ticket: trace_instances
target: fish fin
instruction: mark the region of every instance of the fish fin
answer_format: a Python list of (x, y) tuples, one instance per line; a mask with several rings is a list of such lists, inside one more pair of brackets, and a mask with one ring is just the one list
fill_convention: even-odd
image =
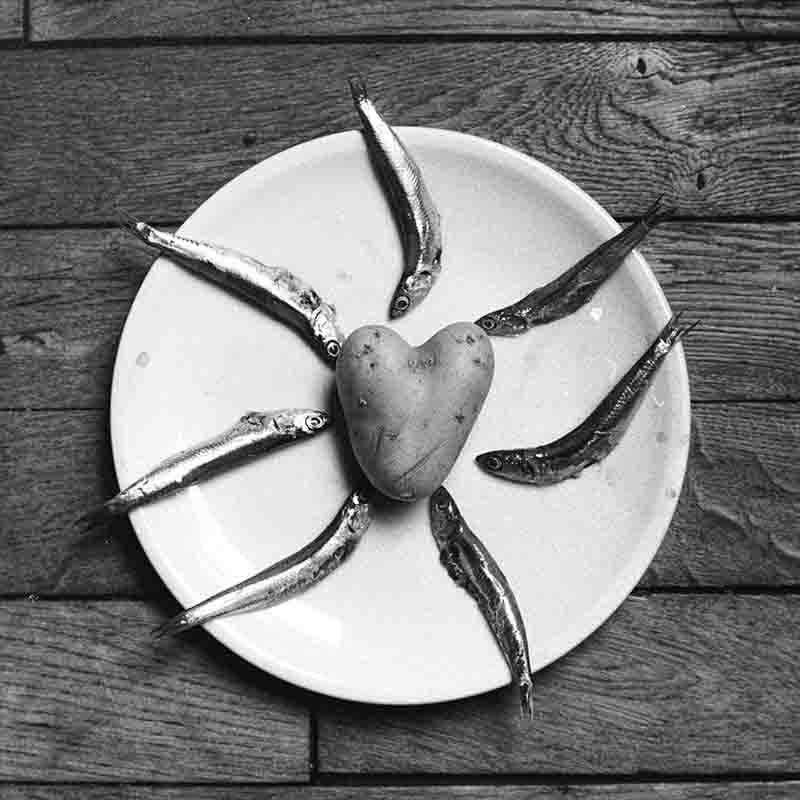
[(192, 619), (187, 610), (178, 614), (163, 624), (152, 630), (152, 639), (160, 639), (166, 636), (173, 635), (192, 628), (199, 624), (199, 619)]
[(351, 76), (348, 80), (353, 100), (357, 104), (369, 99), (365, 81), (359, 76)]
[(458, 551), (456, 547), (450, 546), (443, 549), (440, 553), (440, 562), (447, 572), (450, 578), (459, 586), (463, 588), (467, 587), (467, 579), (464, 571), (458, 562)]
[(103, 503), (80, 516), (73, 522), (73, 527), (79, 530), (81, 533), (85, 533), (102, 524), (109, 522), (115, 515), (114, 509), (107, 503)]

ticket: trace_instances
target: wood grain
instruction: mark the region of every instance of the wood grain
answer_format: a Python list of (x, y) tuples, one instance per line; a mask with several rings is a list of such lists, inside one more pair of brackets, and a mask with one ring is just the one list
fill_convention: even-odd
[[(777, 587), (800, 584), (800, 426), (800, 406), (792, 404), (698, 406), (695, 410), (695, 430), (686, 482), (671, 529), (642, 582), (643, 587), (764, 585)], [(138, 545), (126, 518), (92, 535), (79, 535), (71, 526), (77, 516), (116, 492), (103, 412), (0, 412), (0, 484), (3, 488), (0, 522), (0, 594), (73, 595), (122, 594), (162, 599), (169, 597)]]
[(405, 800), (411, 797), (421, 800), (484, 800), (489, 797), (499, 800), (552, 800), (555, 796), (567, 800), (795, 800), (800, 792), (800, 781), (746, 782), (737, 783), (727, 782), (610, 784), (577, 786), (567, 784), (480, 786), (456, 785), (428, 786), (299, 786), (295, 787), (201, 786), (182, 787), (149, 785), (145, 786), (76, 786), (10, 785), (0, 789), (3, 800), (282, 800)]
[(12, 40), (21, 39), (23, 35), (22, 16), (23, 11), (22, 4), (22, 0), (0, 0), (0, 40)]
[[(0, 318), (0, 408), (107, 408), (116, 343), (135, 293), (154, 256), (125, 233), (107, 230), (66, 230), (62, 231), (0, 231), (0, 305), (5, 310)], [(664, 225), (652, 233), (641, 247), (673, 306), (702, 321), (702, 327), (685, 342), (694, 400), (719, 400), (800, 398), (800, 325), (800, 224), (721, 224), (678, 222)]]
[(617, 215), (635, 215), (658, 193), (665, 192), (685, 215), (797, 215), (800, 192), (800, 42), (485, 42), (370, 43), (193, 47), (11, 49), (0, 53), (0, 106), (13, 125), (0, 126), (4, 173), (0, 188), (0, 225), (111, 221), (116, 205), (155, 220), (179, 220), (229, 179), (262, 158), (309, 138), (357, 126), (346, 87), (346, 76), (360, 71), (391, 122), (453, 129), (497, 140), (543, 160), (581, 185)]
[[(796, 722), (800, 707), (800, 673), (797, 669), (797, 616), (800, 611), (800, 596), (659, 596), (629, 598), (604, 626), (570, 654), (536, 676), (533, 722), (520, 720), (515, 692), (503, 690), (470, 700), (430, 707), (392, 708), (330, 702), (320, 709), (319, 728), (320, 769), (324, 772), (382, 773), (411, 770), (417, 773), (489, 773), (580, 774), (681, 772), (699, 774), (781, 771), (800, 758)], [(453, 670), (469, 669), (469, 664), (453, 664)]]
[(191, 3), (159, 3), (153, 0), (95, 3), (88, 0), (31, 0), (32, 35), (35, 40), (49, 40), (136, 37), (156, 38), (160, 37), (307, 36), (487, 34), (541, 35), (724, 34), (800, 33), (800, 11), (792, 0), (774, 1), (738, 0), (726, 4), (710, 0), (669, 0), (665, 2), (627, 2), (623, 0), (594, 0), (590, 2), (554, 4), (533, 0), (512, 3), (499, 0), (484, 2), (423, 2), (419, 0), (386, 0), (375, 2), (293, 0), (279, 3), (266, 3), (253, 0), (201, 0)]
[(163, 617), (140, 602), (67, 603), (23, 602), (0, 602), (0, 636), (4, 646), (0, 662), (0, 780), (74, 781), (234, 781), (269, 782), (308, 779), (308, 713), (279, 683), (234, 658), (207, 637), (154, 643), (149, 632)]

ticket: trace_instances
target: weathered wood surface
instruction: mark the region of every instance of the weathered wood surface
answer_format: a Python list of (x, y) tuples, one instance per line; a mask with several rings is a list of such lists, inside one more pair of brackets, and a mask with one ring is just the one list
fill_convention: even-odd
[[(797, 720), (800, 713), (800, 678), (796, 624), (800, 608), (800, 596), (657, 595), (629, 598), (603, 627), (559, 662), (539, 674), (535, 683), (533, 723), (520, 720), (516, 693), (507, 689), (458, 703), (403, 709), (328, 702), (321, 707), (318, 727), (320, 770), (333, 772), (504, 773), (571, 774), (677, 772), (696, 774), (766, 772), (797, 764), (800, 754)], [(470, 669), (468, 664), (453, 664), (453, 670)]]
[(663, 191), (686, 216), (797, 214), (800, 194), (800, 42), (496, 42), (386, 43), (190, 47), (15, 49), (0, 52), (0, 106), (12, 124), (0, 128), (4, 173), (0, 188), (0, 225), (110, 221), (118, 205), (152, 219), (179, 220), (225, 182), (259, 159), (306, 139), (357, 126), (346, 85), (347, 75), (363, 72), (392, 123), (449, 128), (497, 140), (543, 160), (580, 184), (617, 215), (636, 215), (653, 196)]
[(22, 21), (23, 7), (22, 0), (0, 0), (0, 40), (10, 40), (21, 39), (23, 32)]
[(101, 3), (79, 0), (31, 0), (31, 28), (33, 40), (184, 37), (207, 37), (395, 35), (488, 34), (540, 35), (721, 34), (743, 35), (800, 33), (800, 10), (793, 0), (734, 0), (726, 4), (713, 0), (668, 0), (664, 2), (629, 2), (625, 0), (593, 0), (589, 2), (556, 4), (533, 0), (511, 3), (504, 0), (465, 3), (394, 0), (375, 2), (292, 0), (280, 3), (252, 0), (201, 0), (191, 3), (159, 3), (154, 0), (129, 0)]
[(0, 603), (0, 779), (48, 781), (239, 781), (264, 782), (308, 780), (309, 722), (307, 711), (286, 686), (239, 661), (207, 637), (154, 642), (149, 632), (164, 617), (138, 602), (30, 602), (24, 600)]
[[(153, 259), (152, 253), (123, 232), (107, 230), (22, 231), (0, 231), (0, 408), (107, 408), (116, 344), (135, 293)], [(800, 398), (800, 266), (800, 224), (723, 224), (674, 222), (654, 230), (642, 248), (674, 308), (686, 311), (689, 318), (702, 319), (702, 326), (685, 344), (689, 364), (693, 400), (719, 400)]]
[(185, 787), (163, 786), (69, 786), (11, 785), (0, 788), (0, 796), (5, 800), (381, 800), (407, 800), (412, 797), (421, 800), (485, 800), (489, 797), (499, 800), (552, 800), (556, 797), (566, 800), (795, 800), (800, 794), (800, 781), (755, 782), (747, 781), (739, 783), (725, 782), (635, 783), (588, 785), (551, 784), (539, 785), (468, 786), (463, 785), (421, 786), (341, 786), (253, 787), (197, 786)]
[[(800, 576), (800, 406), (793, 404), (745, 404), (696, 407), (694, 437), (686, 481), (673, 523), (658, 554), (642, 581), (642, 587), (707, 586), (798, 586)], [(72, 595), (119, 594), (164, 598), (166, 592), (143, 554), (126, 519), (115, 521), (108, 529), (82, 536), (70, 526), (79, 515), (116, 492), (104, 412), (0, 412), (0, 485), (4, 486), (0, 522), (0, 594)]]
[[(0, 798), (141, 800), (389, 797), (608, 800), (786, 800), (800, 795), (800, 716), (797, 621), (800, 616), (800, 403), (751, 402), (800, 398), (800, 221), (800, 102), (800, 4), (786, 0), (703, 0), (483, 3), (209, 0), (164, 4), (145, 0), (0, 0), (0, 227), (0, 263), (0, 597)], [(261, 159), (308, 138), (356, 127), (345, 78), (362, 72), (390, 121), (470, 132), (528, 152), (578, 182), (618, 217), (632, 218), (657, 192), (665, 192), (685, 219), (659, 228), (642, 247), (673, 305), (704, 323), (686, 346), (695, 401), (693, 441), (687, 480), (672, 527), (636, 593), (597, 633), (537, 678), (535, 723), (523, 726), (511, 690), (456, 703), (407, 710), (330, 701), (285, 685), (239, 660), (202, 632), (154, 645), (148, 632), (175, 607), (125, 521), (83, 538), (68, 526), (77, 515), (116, 490), (106, 427), (109, 387), (117, 336), (152, 256), (119, 232), (86, 227), (112, 221), (119, 206), (157, 222), (178, 222), (227, 180)], [(32, 40), (68, 44), (29, 49), (22, 41), (24, 7)], [(311, 780), (311, 761), (318, 781), (353, 786), (269, 786)]]

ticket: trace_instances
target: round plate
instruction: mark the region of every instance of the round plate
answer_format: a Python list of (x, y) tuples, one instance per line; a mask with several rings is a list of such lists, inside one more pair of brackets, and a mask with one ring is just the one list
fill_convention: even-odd
[[(550, 488), (533, 488), (491, 478), (477, 468), (472, 457), (487, 449), (549, 442), (581, 422), (652, 340), (669, 316), (667, 301), (642, 257), (635, 252), (587, 306), (571, 316), (513, 339), (493, 339), (497, 372), (484, 408), (446, 484), (470, 525), (497, 559), (515, 592), (526, 623), (535, 670), (563, 655), (599, 626), (626, 597), (653, 558), (673, 514), (686, 466), (690, 426), (688, 376), (681, 346), (668, 356), (620, 445), (605, 461), (574, 479)], [(435, 129), (398, 129), (417, 160), (444, 219), (443, 274), (424, 303), (401, 321), (388, 323), (388, 305), (402, 268), (401, 241), (359, 132), (349, 131), (305, 143), (259, 163), (222, 188), (189, 218), (180, 231), (294, 270), (337, 306), (344, 331), (372, 322), (390, 324), (413, 345), (423, 342), (443, 326), (507, 304), (555, 276), (621, 228), (598, 204), (564, 177), (527, 156), (479, 138)], [(451, 700), (508, 684), (508, 670), (475, 603), (440, 567), (424, 502), (383, 508), (350, 560), (319, 585), (280, 606), (214, 620), (207, 630), (246, 660), (292, 683), (333, 696), (362, 701), (401, 704)], [(161, 257), (154, 263), (129, 313), (116, 360), (111, 403), (113, 451), (120, 484), (126, 485), (166, 456), (221, 431), (246, 411), (298, 406), (332, 409), (334, 374), (292, 329)], [(332, 431), (271, 454), (131, 514), (142, 547), (167, 585), (184, 607), (193, 604), (299, 549), (324, 528), (351, 490), (343, 431)]]

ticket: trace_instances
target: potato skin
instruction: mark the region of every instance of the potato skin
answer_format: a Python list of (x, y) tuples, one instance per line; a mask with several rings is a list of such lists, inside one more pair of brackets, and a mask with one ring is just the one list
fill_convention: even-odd
[(494, 372), (494, 357), (491, 342), (482, 329), (469, 321), (446, 326), (418, 348), (412, 347), (393, 330), (384, 326), (370, 325), (355, 330), (344, 343), (336, 368), (337, 387), (353, 451), (364, 473), (376, 488), (388, 497), (409, 502), (428, 496), (443, 483), (465, 443), (489, 390)]

